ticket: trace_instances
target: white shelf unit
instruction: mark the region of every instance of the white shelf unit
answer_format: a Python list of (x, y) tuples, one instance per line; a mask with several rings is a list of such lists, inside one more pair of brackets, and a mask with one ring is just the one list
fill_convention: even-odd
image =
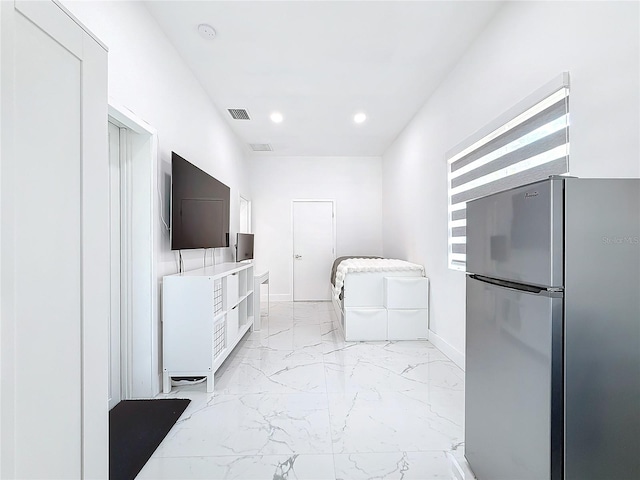
[(254, 326), (254, 330), (259, 331), (261, 330), (261, 285), (266, 284), (268, 289), (267, 298), (267, 317), (269, 314), (269, 287), (269, 270), (264, 272), (255, 274), (254, 279)]
[(171, 392), (171, 377), (192, 377), (205, 376), (207, 380), (207, 392), (213, 392), (214, 384), (214, 374), (248, 330), (252, 328), (254, 320), (254, 269), (252, 263), (227, 263), (163, 277), (162, 320), (163, 344), (163, 393)]

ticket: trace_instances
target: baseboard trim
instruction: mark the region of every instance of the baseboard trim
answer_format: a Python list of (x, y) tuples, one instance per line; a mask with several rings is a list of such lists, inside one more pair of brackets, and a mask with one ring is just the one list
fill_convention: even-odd
[[(266, 302), (268, 298), (270, 302), (290, 302), (294, 301), (292, 295), (293, 294), (268, 294), (264, 293), (260, 295), (260, 297), (262, 302)], [(331, 302), (331, 299), (324, 300), (316, 300), (322, 302)]]
[(441, 337), (431, 330), (429, 330), (429, 341), (464, 371), (465, 367), (465, 359), (464, 354), (456, 349), (448, 343)]
[[(291, 294), (270, 294), (269, 297), (269, 301), (272, 302), (289, 302), (293, 300)], [(266, 297), (264, 297), (264, 301), (266, 301)]]

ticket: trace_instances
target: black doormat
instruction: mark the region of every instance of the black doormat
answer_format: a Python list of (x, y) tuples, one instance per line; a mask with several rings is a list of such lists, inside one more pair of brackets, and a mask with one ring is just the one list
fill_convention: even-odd
[(133, 480), (140, 471), (183, 412), (189, 403), (190, 399), (157, 399), (155, 400), (125, 400), (116, 405), (109, 413), (109, 480)]

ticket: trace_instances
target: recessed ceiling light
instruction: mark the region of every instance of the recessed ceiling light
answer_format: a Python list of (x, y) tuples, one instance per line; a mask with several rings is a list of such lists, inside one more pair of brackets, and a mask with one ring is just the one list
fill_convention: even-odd
[(360, 112), (354, 115), (354, 122), (359, 124), (364, 122), (365, 121), (367, 117), (365, 113), (361, 112)]
[(279, 112), (273, 112), (272, 114), (271, 112), (270, 119), (275, 123), (281, 123), (283, 120), (283, 115)]
[(200, 24), (198, 27), (198, 31), (200, 35), (204, 38), (208, 40), (214, 39), (216, 36), (216, 32), (214, 28), (210, 25), (206, 24)]

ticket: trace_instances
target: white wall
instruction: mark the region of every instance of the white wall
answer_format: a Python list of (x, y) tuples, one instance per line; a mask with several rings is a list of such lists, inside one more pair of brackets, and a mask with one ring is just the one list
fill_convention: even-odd
[[(169, 222), (170, 169), (171, 151), (175, 151), (224, 183), (231, 187), (231, 231), (234, 236), (239, 227), (239, 193), (251, 198), (247, 170), (248, 149), (239, 142), (195, 78), (141, 2), (63, 1), (63, 4), (100, 39), (109, 47), (109, 65), (108, 82), (109, 96), (113, 103), (125, 107), (158, 131), (158, 193), (154, 201), (154, 225), (157, 283), (159, 289), (161, 276), (177, 272), (176, 254), (170, 250), (169, 233), (162, 225), (160, 214)], [(134, 353), (134, 364), (148, 372), (147, 377), (134, 379), (134, 396), (152, 396), (160, 390), (157, 381), (159, 373), (159, 320), (155, 314), (152, 331), (147, 332), (151, 346), (140, 353)], [(203, 261), (203, 250), (183, 252), (186, 269), (200, 268)], [(233, 257), (232, 249), (216, 249), (216, 262), (231, 261)], [(211, 252), (207, 257), (211, 263)]]
[(292, 300), (292, 258), (293, 254), (292, 231), (292, 199), (333, 199), (336, 204), (336, 255), (382, 255), (382, 230), (381, 157), (270, 157), (257, 155), (250, 159), (251, 190), (253, 194), (253, 231), (255, 235), (256, 271), (269, 270), (270, 282), (270, 295), (272, 300)]
[(571, 145), (570, 174), (582, 177), (640, 177), (639, 117), (640, 97), (639, 3), (635, 2), (508, 2), (500, 11), (433, 95), (383, 156), (383, 240), (385, 256), (396, 256), (425, 265), (431, 284), (430, 331), (432, 340), (462, 366), (465, 341), (465, 274), (447, 269), (447, 174), (445, 152), (562, 72), (569, 71), (571, 76)]
[[(64, 5), (109, 47), (109, 97), (119, 104), (123, 105), (158, 131), (160, 164), (158, 172), (165, 220), (168, 220), (171, 151), (175, 151), (188, 160), (229, 186), (232, 190), (231, 229), (234, 234), (239, 228), (239, 192), (250, 197), (246, 158), (248, 151), (232, 132), (199, 83), (141, 2), (63, 1)], [(159, 212), (156, 216), (156, 230), (162, 232), (158, 274), (163, 275), (176, 272), (175, 254), (170, 251), (168, 232), (162, 227)], [(202, 250), (192, 254), (186, 253), (188, 269), (201, 267)], [(215, 252), (224, 261), (232, 260), (232, 250)]]

